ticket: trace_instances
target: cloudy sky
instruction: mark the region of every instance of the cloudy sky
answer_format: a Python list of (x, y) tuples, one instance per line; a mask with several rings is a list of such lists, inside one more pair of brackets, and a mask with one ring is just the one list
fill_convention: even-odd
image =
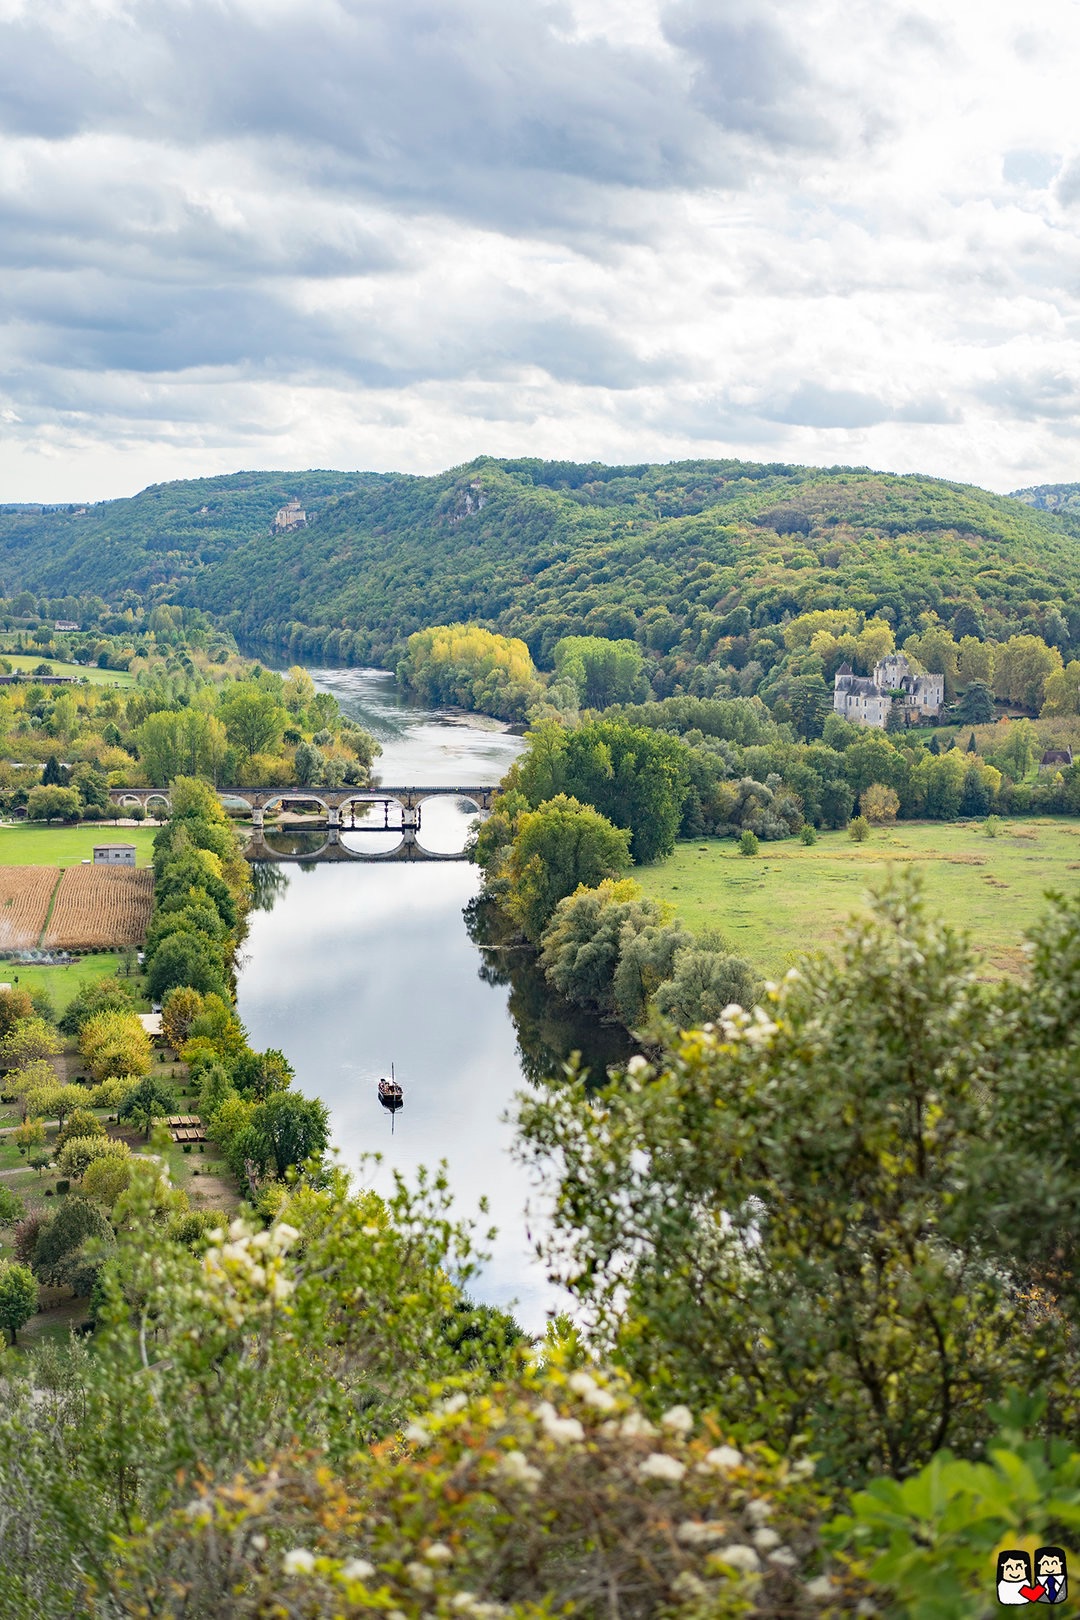
[(0, 500), (94, 499), (131, 492), (153, 481), (247, 467), (336, 467), (433, 471), (486, 452), (618, 461), (728, 455), (928, 471), (1001, 489), (1080, 477), (1080, 4), (1074, 0), (339, 0), (0, 0)]

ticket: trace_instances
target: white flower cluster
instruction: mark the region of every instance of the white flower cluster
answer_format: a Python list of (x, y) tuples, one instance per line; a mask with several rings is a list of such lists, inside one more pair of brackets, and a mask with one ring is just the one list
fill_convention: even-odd
[(588, 1373), (581, 1369), (571, 1374), (567, 1381), (568, 1387), (588, 1405), (599, 1412), (612, 1412), (617, 1408), (618, 1402), (610, 1390), (601, 1385)]
[(728, 1445), (723, 1445), (709, 1451), (698, 1466), (701, 1472), (728, 1473), (744, 1465), (743, 1453)]
[(542, 1471), (529, 1463), (524, 1453), (516, 1449), (507, 1452), (500, 1457), (497, 1467), (498, 1473), (509, 1483), (523, 1486), (526, 1490), (535, 1491), (543, 1478)]
[(585, 1437), (584, 1427), (577, 1418), (562, 1418), (550, 1401), (543, 1401), (538, 1404), (535, 1411), (546, 1436), (557, 1443), (564, 1444), (583, 1441)]
[(672, 1483), (680, 1481), (686, 1473), (686, 1464), (664, 1452), (653, 1452), (639, 1465), (638, 1474), (641, 1479)]
[(285, 1223), (278, 1223), (269, 1229), (256, 1228), (240, 1218), (232, 1222), (227, 1235), (221, 1229), (210, 1233), (211, 1246), (204, 1253), (202, 1264), (203, 1288), (200, 1299), (218, 1314), (230, 1328), (239, 1329), (251, 1318), (285, 1304), (296, 1286), (285, 1274), (284, 1260), (288, 1251), (301, 1236), (296, 1229)]

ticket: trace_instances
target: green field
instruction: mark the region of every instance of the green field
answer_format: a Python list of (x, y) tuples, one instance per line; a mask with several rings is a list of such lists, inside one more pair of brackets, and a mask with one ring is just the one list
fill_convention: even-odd
[[(17, 983), (19, 988), (31, 993), (42, 988), (47, 992), (57, 1014), (62, 1013), (84, 984), (115, 975), (123, 959), (117, 952), (100, 952), (81, 957), (68, 966), (31, 966), (0, 961), (0, 982)], [(150, 1002), (136, 994), (136, 1011), (148, 1011)], [(136, 992), (143, 982), (141, 978), (131, 981)]]
[(1021, 938), (1043, 910), (1046, 891), (1072, 892), (1080, 879), (1080, 821), (1049, 818), (1003, 822), (998, 837), (988, 838), (980, 823), (902, 823), (873, 831), (870, 839), (859, 846), (844, 832), (822, 834), (813, 846), (794, 840), (762, 844), (757, 857), (743, 858), (732, 840), (696, 840), (679, 844), (669, 860), (633, 872), (648, 896), (673, 903), (681, 920), (693, 931), (718, 927), (759, 972), (776, 977), (801, 953), (832, 939), (849, 916), (865, 908), (868, 890), (894, 864), (912, 865), (921, 873), (927, 898), (937, 912), (968, 932), (993, 974), (1015, 971), (1022, 962)]
[(46, 865), (66, 867), (91, 858), (95, 844), (135, 843), (137, 865), (150, 865), (156, 827), (143, 825), (117, 827), (105, 822), (68, 827), (28, 823), (0, 825), (0, 865)]
[(125, 671), (106, 670), (91, 666), (85, 666), (54, 659), (45, 654), (24, 654), (5, 651), (0, 647), (0, 654), (12, 667), (14, 671), (27, 673), (31, 672), (41, 663), (48, 663), (53, 674), (59, 676), (72, 676), (96, 685), (132, 685), (135, 677)]

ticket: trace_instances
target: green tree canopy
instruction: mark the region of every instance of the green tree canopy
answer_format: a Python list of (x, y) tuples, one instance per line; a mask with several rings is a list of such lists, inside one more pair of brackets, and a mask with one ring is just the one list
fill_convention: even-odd
[(648, 695), (648, 686), (644, 676), (644, 655), (636, 642), (628, 639), (611, 640), (598, 636), (571, 636), (559, 640), (553, 652), (557, 679), (573, 683), (581, 707), (601, 709), (617, 703), (629, 703)]
[[(521, 1122), (529, 1156), (558, 1166), (549, 1259), (632, 1371), (662, 1399), (711, 1399), (743, 1417), (748, 1431), (781, 1448), (793, 1432), (806, 1432), (838, 1481), (857, 1480), (878, 1469), (903, 1475), (946, 1444), (970, 1454), (984, 1443), (990, 1405), (1010, 1384), (1034, 1394), (1052, 1381), (1062, 1423), (1080, 1420), (1072, 1392), (1078, 1369), (1067, 1319), (1057, 1311), (1033, 1319), (1017, 1302), (1032, 1264), (1063, 1266), (1060, 1235), (1076, 1220), (1080, 1151), (1067, 1111), (1076, 1059), (1074, 980), (1080, 981), (1080, 903), (1057, 909), (1041, 934), (1029, 983), (988, 994), (975, 978), (970, 950), (902, 883), (879, 898), (873, 918), (852, 923), (835, 953), (806, 961), (752, 1014), (730, 1014), (709, 1033), (692, 1033), (654, 1070), (638, 1060), (592, 1104), (567, 1085), (521, 1103)], [(1075, 1287), (1073, 1259), (1056, 1288)]]
[(294, 1092), (280, 1091), (273, 1093), (257, 1106), (252, 1117), (250, 1130), (256, 1162), (262, 1167), (269, 1167), (281, 1178), (290, 1167), (303, 1164), (307, 1159), (325, 1152), (329, 1139), (329, 1117), (327, 1107), (320, 1099), (306, 1098)]
[(607, 878), (620, 876), (630, 865), (630, 831), (616, 827), (594, 808), (562, 793), (520, 816), (509, 859), (513, 914), (527, 936), (537, 943), (559, 901), (582, 885), (592, 888)]
[(8, 1335), (8, 1341), (13, 1347), (17, 1342), (17, 1333), (36, 1312), (38, 1301), (38, 1285), (30, 1268), (20, 1263), (2, 1262), (0, 1266), (0, 1326)]
[(272, 694), (251, 683), (239, 683), (221, 702), (219, 711), (228, 739), (250, 760), (255, 754), (272, 752), (279, 746), (288, 718), (287, 712)]

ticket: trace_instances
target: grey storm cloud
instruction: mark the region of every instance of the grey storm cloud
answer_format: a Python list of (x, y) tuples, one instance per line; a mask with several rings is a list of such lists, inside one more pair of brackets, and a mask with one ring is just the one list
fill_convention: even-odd
[(16, 330), (0, 351), (6, 370), (46, 367), (55, 378), (65, 365), (83, 373), (114, 369), (139, 375), (233, 368), (279, 378), (308, 375), (378, 390), (480, 375), (498, 382), (532, 366), (556, 382), (623, 390), (670, 379), (676, 372), (670, 360), (642, 358), (608, 326), (575, 317), (532, 317), (509, 305), (498, 311), (477, 309), (463, 316), (433, 344), (429, 325), (359, 321), (342, 311), (299, 311), (273, 283), (208, 287), (177, 285), (164, 298), (158, 282), (121, 281), (96, 272), (75, 277), (51, 274), (9, 278), (9, 293), (21, 312)]
[[(72, 1), (0, 23), (0, 130), (29, 153), (33, 182), (0, 190), (0, 254), (19, 361), (145, 372), (248, 365), (273, 374), (290, 364), (383, 387), (531, 364), (559, 381), (619, 389), (665, 380), (671, 365), (637, 358), (630, 344), (589, 317), (484, 309), (432, 344), (439, 311), (425, 308), (411, 331), (371, 331), (321, 310), (301, 309), (273, 281), (392, 275), (410, 263), (401, 222), (421, 213), (509, 235), (554, 233), (601, 252), (604, 237), (634, 237), (635, 198), (645, 207), (643, 235), (656, 231), (646, 198), (677, 190), (739, 186), (782, 147), (818, 151), (833, 136), (814, 106), (815, 79), (777, 23), (770, 0), (733, 0), (709, 7), (681, 0), (663, 13), (667, 50), (571, 35), (559, 5), (506, 6), (505, 0), (324, 0), (258, 9), (240, 0), (130, 0), (109, 13)], [(246, 190), (245, 207), (223, 221), (205, 199), (206, 189)], [(104, 146), (98, 171), (85, 153), (87, 141)], [(200, 184), (185, 181), (185, 154), (199, 167)]]
[(101, 130), (156, 142), (258, 144), (285, 172), (302, 173), (306, 183), (522, 229), (551, 214), (563, 220), (582, 208), (582, 188), (609, 187), (658, 192), (674, 187), (743, 184), (774, 147), (817, 149), (838, 139), (820, 108), (829, 106), (792, 33), (784, 32), (766, 0), (680, 0), (663, 15), (670, 51), (566, 34), (564, 10), (550, 3), (508, 7), (504, 0), (314, 0), (310, 6), (254, 8), (235, 0), (131, 0), (114, 16), (94, 15), (89, 7), (39, 8), (0, 26), (0, 128), (49, 141)]
[[(951, 444), (996, 470), (1007, 424), (1037, 423), (1017, 460), (1080, 411), (1071, 380), (1079, 176), (1067, 73), (1070, 0), (1045, 0), (1039, 35), (1026, 44), (1007, 21), (946, 0), (0, 0), (0, 466), (64, 465), (72, 442), (92, 471), (124, 434), (192, 449), (263, 434), (290, 459), (433, 467), (482, 451), (577, 454), (636, 460), (710, 442), (834, 458), (832, 434), (893, 447), (905, 465), (926, 445), (941, 463)], [(1069, 114), (1040, 120), (1056, 73)], [(1012, 88), (1006, 105), (990, 93), (1004, 70)]]
[(1075, 418), (1080, 408), (1080, 378), (1057, 370), (1042, 368), (1024, 373), (1004, 374), (977, 387), (974, 391), (977, 397), (1002, 415), (1015, 420), (1034, 422), (1043, 421), (1052, 422)]
[(875, 395), (852, 389), (836, 388), (813, 382), (803, 382), (782, 400), (758, 407), (760, 414), (768, 420), (800, 426), (847, 429), (868, 427), (887, 422), (908, 422), (940, 424), (956, 420), (956, 413), (941, 400), (932, 397), (892, 404)]
[(665, 36), (688, 55), (693, 64), (692, 97), (694, 104), (720, 128), (760, 139), (772, 146), (816, 148), (833, 146), (837, 135), (822, 112), (821, 87), (798, 48), (797, 37), (788, 38), (764, 6), (717, 5), (714, 0), (677, 0), (666, 12), (664, 23)]

